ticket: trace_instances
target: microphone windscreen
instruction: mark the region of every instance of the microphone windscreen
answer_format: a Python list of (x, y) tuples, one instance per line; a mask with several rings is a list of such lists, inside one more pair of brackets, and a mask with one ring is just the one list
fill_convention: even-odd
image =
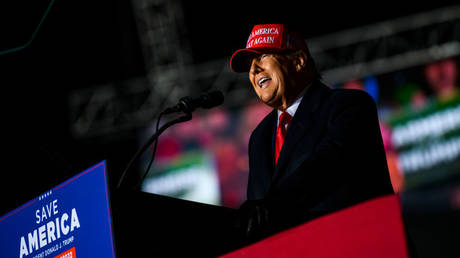
[(206, 94), (203, 94), (201, 97), (202, 100), (201, 107), (208, 109), (220, 105), (224, 102), (224, 97), (221, 91), (213, 91)]

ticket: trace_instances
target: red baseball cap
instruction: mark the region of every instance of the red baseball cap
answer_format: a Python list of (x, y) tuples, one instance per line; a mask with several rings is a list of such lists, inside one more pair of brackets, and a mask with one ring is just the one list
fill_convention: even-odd
[(254, 26), (247, 41), (246, 48), (235, 51), (230, 60), (230, 68), (235, 72), (248, 72), (250, 67), (248, 59), (263, 53), (277, 53), (289, 50), (295, 50), (304, 49), (308, 54), (308, 49), (304, 39), (296, 32), (288, 29), (282, 24), (262, 24)]

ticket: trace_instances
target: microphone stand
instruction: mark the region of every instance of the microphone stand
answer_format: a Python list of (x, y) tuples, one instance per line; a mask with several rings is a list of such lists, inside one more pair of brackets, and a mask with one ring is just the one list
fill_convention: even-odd
[[(134, 163), (144, 152), (152, 143), (158, 140), (158, 138), (166, 129), (175, 124), (191, 120), (192, 116), (191, 112), (186, 112), (185, 115), (184, 115), (166, 123), (152, 135), (136, 153), (128, 164), (124, 171), (123, 172), (121, 177), (117, 185), (117, 189), (121, 189), (120, 188), (129, 170), (133, 165)], [(144, 180), (146, 175), (148, 171), (147, 170), (143, 177), (139, 183), (139, 184)], [(158, 120), (159, 118), (160, 120), (161, 116), (165, 111), (163, 111), (159, 116)]]

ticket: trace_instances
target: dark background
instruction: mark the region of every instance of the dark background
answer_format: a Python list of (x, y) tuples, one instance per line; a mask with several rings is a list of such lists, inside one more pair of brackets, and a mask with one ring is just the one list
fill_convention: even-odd
[[(68, 93), (76, 89), (85, 88), (109, 82), (119, 82), (133, 77), (145, 75), (145, 65), (130, 1), (101, 0), (97, 1), (68, 1), (56, 0), (31, 43), (21, 50), (0, 55), (0, 71), (2, 98), (1, 104), (2, 154), (0, 214), (4, 214), (75, 174), (102, 160), (108, 160), (110, 186), (114, 185), (127, 163), (138, 147), (136, 135), (133, 131), (114, 136), (110, 141), (93, 138), (86, 140), (77, 140), (72, 137), (69, 126)], [(194, 63), (200, 63), (218, 58), (229, 57), (233, 51), (244, 46), (250, 29), (254, 23), (287, 23), (304, 33), (306, 38), (320, 35), (455, 4), (457, 1), (369, 1), (365, 2), (299, 1), (258, 2), (248, 1), (216, 1), (203, 3), (196, 1), (182, 1), (187, 34)], [(20, 1), (1, 7), (1, 24), (0, 51), (24, 45), (30, 39), (51, 1), (32, 1)]]
[[(2, 187), (8, 194), (3, 196), (2, 214), (76, 173), (103, 159), (109, 161), (111, 181), (115, 181), (138, 145), (134, 141), (134, 135), (126, 134), (109, 143), (98, 144), (98, 140), (75, 141), (69, 133), (67, 95), (72, 90), (108, 82), (120, 81), (146, 73), (131, 3), (127, 1), (56, 1), (53, 4), (32, 42), (23, 49), (0, 56), (3, 98), (2, 105), (2, 144), (3, 154)], [(202, 3), (194, 1), (183, 1), (184, 17), (194, 62), (198, 63), (228, 56), (235, 50), (243, 46), (254, 23), (287, 23), (303, 32), (306, 38), (428, 10), (455, 3), (455, 1), (439, 1), (408, 3), (397, 1), (332, 3), (327, 1), (287, 1), (271, 2), (233, 1), (217, 1)], [(51, 2), (41, 1), (17, 1), (13, 4), (2, 7), (2, 34), (1, 46), (4, 50), (24, 45), (29, 40)]]

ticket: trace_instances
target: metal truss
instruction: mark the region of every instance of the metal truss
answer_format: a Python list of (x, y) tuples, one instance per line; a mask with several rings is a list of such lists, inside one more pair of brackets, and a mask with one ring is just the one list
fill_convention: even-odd
[[(242, 105), (254, 97), (246, 75), (237, 74), (230, 71), (227, 58), (219, 59), (199, 64), (193, 64), (183, 18), (183, 11), (179, 0), (133, 0), (134, 10), (144, 55), (147, 73), (145, 77), (133, 79), (123, 82), (94, 86), (89, 89), (76, 90), (69, 95), (70, 111), (70, 124), (72, 135), (78, 139), (104, 136), (117, 134), (149, 125), (159, 111), (166, 107), (175, 103), (181, 96), (194, 95), (210, 89), (223, 91), (226, 97), (225, 103), (227, 107)], [(460, 5), (457, 5), (415, 15), (343, 31), (306, 40), (325, 81), (331, 84), (344, 82), (350, 79), (358, 79), (370, 74), (377, 75), (415, 66), (460, 54)]]

